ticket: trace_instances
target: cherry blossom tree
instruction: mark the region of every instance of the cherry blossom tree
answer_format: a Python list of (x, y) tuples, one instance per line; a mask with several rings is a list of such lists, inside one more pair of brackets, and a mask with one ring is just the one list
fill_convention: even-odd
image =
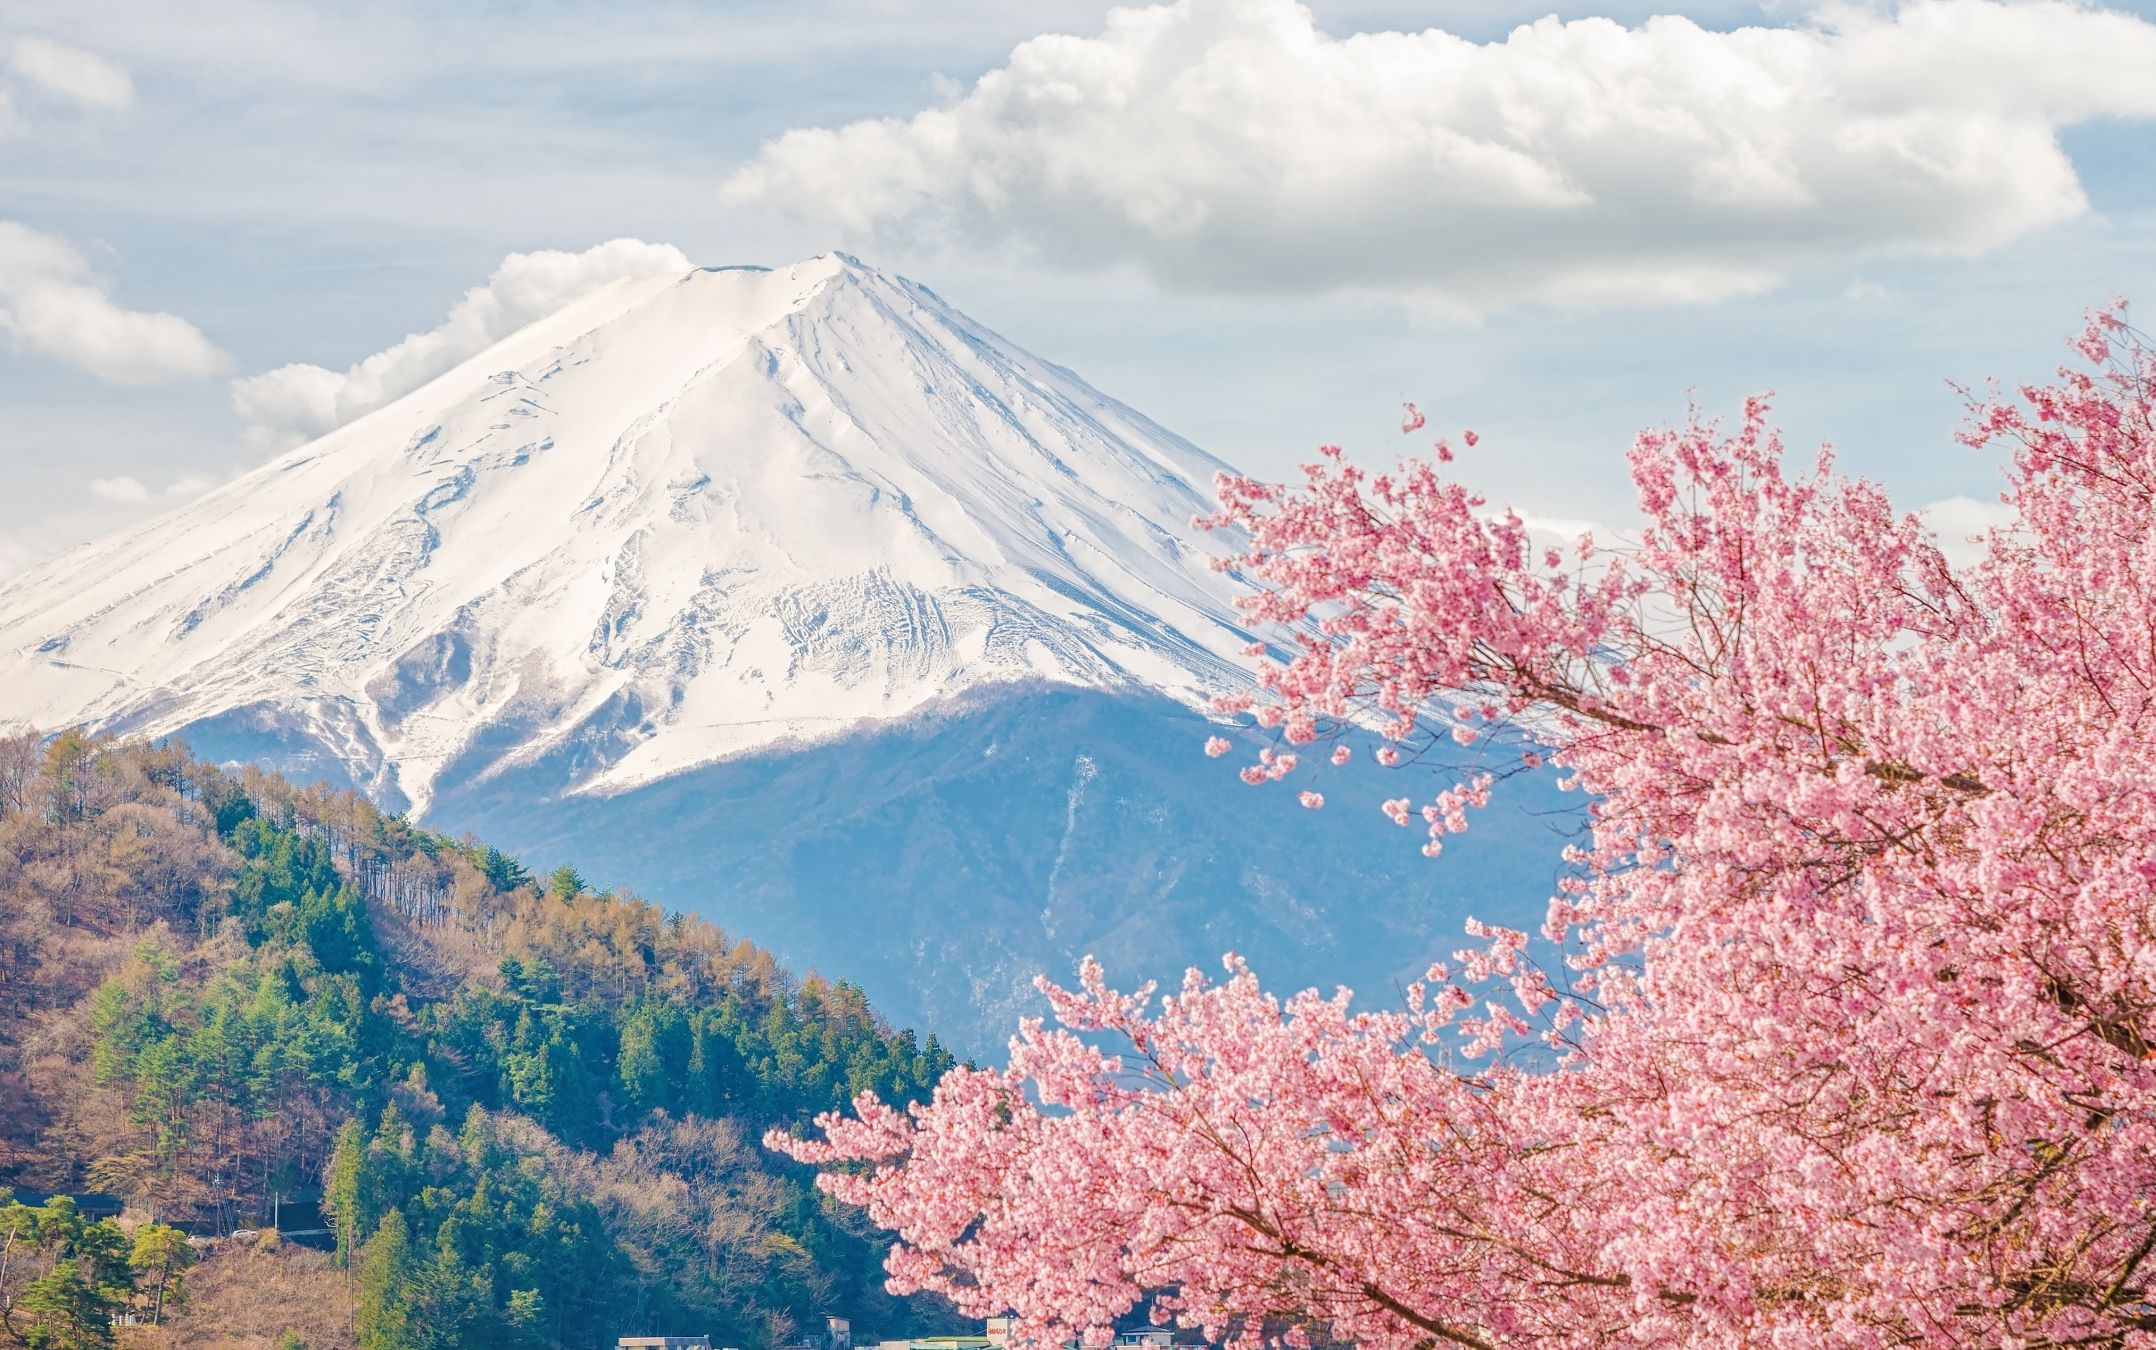
[(1442, 474), (1454, 449), (1372, 476), (1331, 448), (1295, 487), (1226, 478), (1217, 517), (1258, 589), (1249, 616), (1294, 653), (1231, 705), (1278, 734), (1245, 778), (1276, 784), (1314, 742), (1346, 760), (1345, 727), (1380, 727), (1379, 763), (1411, 768), (1436, 744), (1480, 764), (1385, 807), (1432, 855), (1512, 773), (1547, 762), (1584, 804), (1542, 937), (1484, 925), (1397, 1008), (1354, 1010), (1345, 995), (1273, 997), (1231, 957), (1225, 980), (1120, 994), (1089, 961), (1074, 989), (1047, 988), (1060, 1028), (1026, 1023), (1005, 1070), (954, 1070), (927, 1104), (901, 1112), (870, 1098), (775, 1146), (823, 1167), (822, 1187), (897, 1232), (892, 1287), (943, 1292), (975, 1316), (1015, 1311), (1024, 1338), (1100, 1337), (1134, 1307), (1243, 1345), (1346, 1339), (1387, 1350), (1434, 1345), (2156, 1345), (2156, 535), (2156, 361), (2113, 308), (2093, 317), (2056, 384), (1971, 398), (1970, 444), (2005, 451), (2010, 516), (1973, 567), (1951, 567), (1922, 522), (1829, 461), (1793, 469), (1758, 400), (1731, 429), (1704, 421), (1640, 436), (1629, 457), (1644, 525), (1626, 537), (1554, 550)]

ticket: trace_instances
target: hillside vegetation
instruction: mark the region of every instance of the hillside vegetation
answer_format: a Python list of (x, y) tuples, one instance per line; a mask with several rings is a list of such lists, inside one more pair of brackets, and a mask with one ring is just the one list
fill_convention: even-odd
[[(787, 975), (762, 949), (624, 894), (597, 893), (569, 867), (536, 881), (503, 852), (414, 827), (357, 797), (194, 761), (183, 748), (68, 735), (0, 739), (0, 1187), (118, 1195), (137, 1214), (212, 1236), (318, 1206), (336, 1247), (315, 1286), (343, 1290), (360, 1342), (373, 1350), (402, 1347), (594, 1345), (628, 1331), (685, 1326), (749, 1346), (772, 1345), (827, 1311), (893, 1332), (937, 1322), (940, 1304), (899, 1304), (881, 1292), (881, 1242), (753, 1144), (764, 1127), (795, 1122), (870, 1088), (889, 1099), (917, 1099), (952, 1062), (939, 1044), (884, 1025), (854, 986)], [(146, 1311), (145, 1283), (92, 1222), (67, 1230), (18, 1205), (11, 1254), (0, 1268), (1, 1343), (97, 1345), (123, 1305)], [(235, 1261), (262, 1266), (257, 1282), (290, 1281), (274, 1260), (221, 1243), (191, 1278), (197, 1291), (222, 1290), (227, 1313), (250, 1283)], [(75, 1291), (58, 1311), (25, 1291), (64, 1278)], [(178, 1299), (163, 1312), (176, 1344), (193, 1343)]]

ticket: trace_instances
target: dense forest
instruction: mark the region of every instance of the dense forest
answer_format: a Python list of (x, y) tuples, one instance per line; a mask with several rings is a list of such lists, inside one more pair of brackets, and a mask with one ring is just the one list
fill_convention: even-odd
[[(881, 1291), (881, 1240), (754, 1142), (766, 1126), (796, 1122), (867, 1087), (896, 1100), (920, 1098), (952, 1061), (935, 1041), (884, 1026), (854, 986), (788, 975), (760, 948), (626, 894), (597, 892), (570, 867), (534, 879), (509, 855), (380, 813), (361, 797), (195, 762), (183, 748), (69, 734), (0, 739), (0, 1184), (37, 1203), (0, 1203), (0, 1344), (65, 1347), (111, 1344), (113, 1320), (162, 1323), (184, 1345), (188, 1290), (299, 1277), (225, 1235), (319, 1209), (329, 1251), (302, 1301), (349, 1300), (348, 1329), (314, 1334), (376, 1350), (472, 1346), (592, 1346), (629, 1332), (685, 1328), (742, 1347), (779, 1345), (829, 1312), (884, 1334), (950, 1324), (942, 1305), (894, 1300)], [(127, 1207), (120, 1218), (90, 1220), (47, 1193), (114, 1195)], [(174, 1254), (172, 1232), (199, 1238)]]

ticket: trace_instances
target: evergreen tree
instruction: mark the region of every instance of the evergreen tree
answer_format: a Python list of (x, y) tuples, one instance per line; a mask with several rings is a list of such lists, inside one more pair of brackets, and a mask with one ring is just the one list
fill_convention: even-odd
[(517, 1289), (509, 1295), (504, 1311), (504, 1320), (515, 1345), (536, 1347), (546, 1345), (547, 1310), (545, 1301), (538, 1288)]
[(356, 1313), (361, 1350), (415, 1350), (419, 1343), (413, 1334), (410, 1298), (416, 1269), (406, 1219), (400, 1210), (390, 1209), (361, 1251)]
[(186, 1300), (185, 1271), (194, 1264), (194, 1253), (182, 1231), (168, 1225), (152, 1222), (139, 1226), (134, 1234), (129, 1263), (138, 1276), (151, 1281), (152, 1325), (161, 1325), (167, 1303), (184, 1304)]
[(349, 1268), (352, 1256), (363, 1239), (368, 1189), (367, 1161), (369, 1143), (364, 1126), (355, 1117), (347, 1119), (339, 1131), (329, 1164), (324, 1173), (322, 1211), (337, 1236), (336, 1262)]
[(71, 1198), (60, 1196), (37, 1208), (9, 1204), (0, 1218), (0, 1227), (18, 1242), (27, 1239), (53, 1258), (49, 1272), (26, 1286), (9, 1311), (9, 1327), (19, 1315), (29, 1322), (27, 1329), (15, 1329), (22, 1342), (33, 1350), (84, 1350), (112, 1345), (111, 1320), (133, 1288), (126, 1235), (111, 1220), (87, 1221)]
[(112, 1316), (122, 1304), (123, 1290), (100, 1280), (96, 1260), (80, 1256), (57, 1261), (49, 1274), (29, 1284), (12, 1309), (31, 1320), (22, 1342), (31, 1350), (100, 1350), (113, 1344)]
[(497, 892), (508, 892), (528, 884), (532, 878), (518, 859), (491, 847), (482, 847), (479, 852), (477, 863), (482, 873)]

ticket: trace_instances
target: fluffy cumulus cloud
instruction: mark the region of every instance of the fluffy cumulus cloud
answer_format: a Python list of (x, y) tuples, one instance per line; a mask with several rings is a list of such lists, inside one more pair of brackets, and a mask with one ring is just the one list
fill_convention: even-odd
[(1440, 30), (1327, 35), (1295, 0), (1182, 0), (1114, 11), (1099, 36), (1033, 38), (954, 102), (907, 117), (792, 131), (767, 144), (724, 185), (730, 202), (779, 206), (866, 235), (971, 248), (1015, 239), (1052, 264), (1082, 267), (1134, 260), (1170, 286), (1229, 290), (1404, 289), (1478, 309), (1525, 299), (1594, 303), (1704, 300), (1765, 289), (1795, 273), (1875, 256), (1975, 254), (2085, 212), (2088, 204), (2057, 131), (2091, 118), (2156, 118), (2156, 23), (2066, 0), (1927, 0), (1820, 8), (1793, 25), (1712, 32), (1685, 18), (1543, 20), (1482, 44)]
[(169, 313), (128, 310), (116, 303), (81, 252), (65, 240), (12, 221), (0, 220), (0, 331), (16, 349), (38, 353), (76, 365), (116, 384), (148, 384), (208, 376), (225, 368), (228, 358), (191, 323)]
[(15, 87), (60, 102), (98, 111), (122, 111), (131, 105), (135, 93), (128, 71), (93, 53), (34, 35), (0, 38), (0, 66)]
[(150, 489), (137, 478), (125, 474), (111, 477), (94, 478), (89, 481), (88, 488), (93, 495), (105, 501), (127, 504), (146, 502), (152, 495)]
[(249, 438), (266, 448), (282, 448), (309, 440), (410, 392), (520, 328), (619, 278), (656, 272), (688, 270), (689, 259), (675, 247), (623, 237), (575, 253), (555, 250), (509, 254), (485, 284), (468, 290), (438, 327), (412, 335), (340, 372), (309, 364), (294, 364), (233, 381), (233, 408), (249, 425)]
[(124, 474), (90, 479), (86, 485), (93, 496), (103, 501), (127, 505), (137, 505), (157, 499), (182, 500), (197, 497), (215, 485), (215, 480), (205, 475), (197, 474), (184, 475), (168, 484), (160, 493), (136, 477)]

